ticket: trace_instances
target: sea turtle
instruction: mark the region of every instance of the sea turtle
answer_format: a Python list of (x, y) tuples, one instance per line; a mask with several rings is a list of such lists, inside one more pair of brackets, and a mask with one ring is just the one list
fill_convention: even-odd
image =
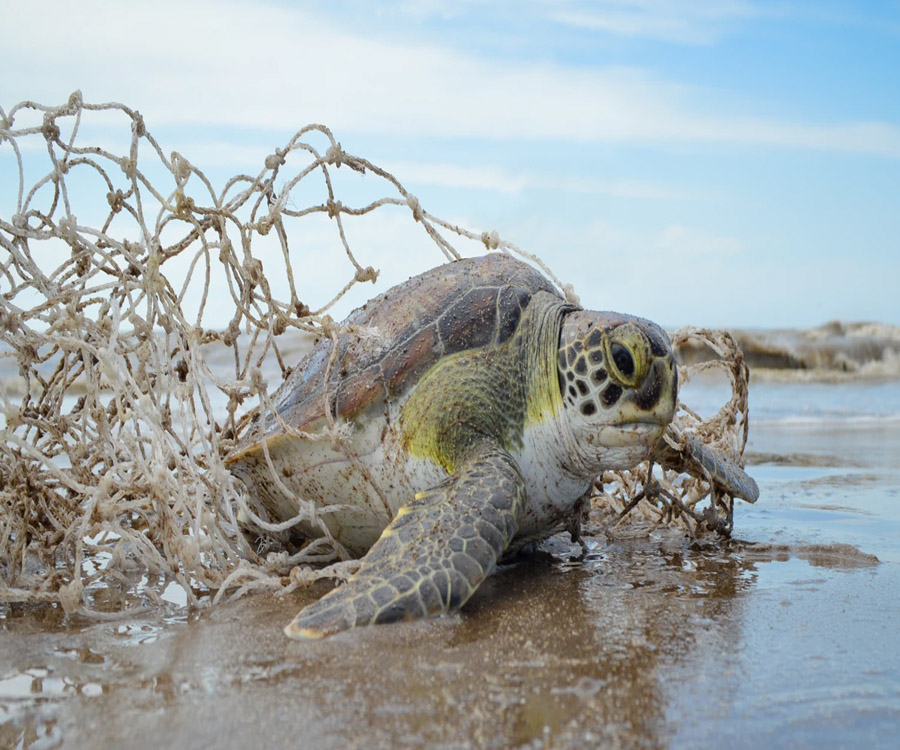
[[(330, 535), (352, 555), (365, 557), (349, 581), (301, 611), (284, 630), (291, 638), (319, 637), (359, 625), (430, 616), (462, 606), (505, 553), (564, 529), (600, 471), (629, 468), (651, 456), (676, 411), (677, 367), (666, 332), (650, 321), (618, 313), (585, 311), (566, 302), (547, 279), (529, 265), (502, 253), (442, 265), (387, 291), (351, 314), (334, 353), (332, 341), (325, 337), (287, 378), (273, 397), (276, 414), (253, 422), (227, 460), (231, 471), (245, 483), (256, 507), (275, 522), (297, 516), (300, 498), (313, 502)], [(301, 523), (282, 533), (281, 541), (290, 546), (324, 533), (317, 523)], [(345, 425), (344, 439), (309, 440), (284, 427), (309, 434)], [(725, 484), (738, 482), (731, 494), (740, 494), (740, 476), (721, 474)], [(694, 449), (715, 474), (716, 466), (696, 443)]]

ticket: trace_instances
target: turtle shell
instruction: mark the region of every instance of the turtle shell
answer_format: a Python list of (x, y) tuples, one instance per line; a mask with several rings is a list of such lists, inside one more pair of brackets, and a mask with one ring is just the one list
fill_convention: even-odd
[[(326, 407), (336, 419), (354, 420), (373, 406), (386, 405), (409, 390), (434, 363), (448, 354), (508, 340), (515, 332), (524, 309), (539, 290), (560, 296), (554, 286), (531, 266), (499, 252), (481, 257), (461, 259), (435, 268), (394, 287), (354, 311), (343, 324), (355, 328), (339, 336), (337, 357), (328, 372), (333, 343), (329, 337), (320, 341), (278, 389), (273, 400), (281, 420), (298, 430), (312, 432), (323, 425)], [(255, 437), (234, 451), (239, 453), (257, 443), (258, 431), (252, 427), (246, 434)], [(281, 431), (273, 419), (266, 437)], [(376, 329), (377, 336), (360, 334), (360, 329)]]

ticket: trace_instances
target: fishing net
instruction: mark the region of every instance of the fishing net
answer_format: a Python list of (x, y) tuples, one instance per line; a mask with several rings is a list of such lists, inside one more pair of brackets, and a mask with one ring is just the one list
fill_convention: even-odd
[[(516, 253), (552, 275), (539, 260), (491, 233), (472, 232), (434, 217), (387, 171), (345, 151), (325, 126), (311, 124), (266, 157), (257, 172), (221, 179), (221, 187), (180, 153), (165, 153), (137, 111), (117, 103), (87, 104), (78, 92), (59, 108), (24, 102), (0, 114), (0, 433), (0, 607), (15, 602), (59, 602), (67, 612), (99, 616), (124, 605), (112, 592), (135, 592), (151, 606), (174, 581), (191, 606), (256, 590), (289, 590), (321, 576), (344, 577), (354, 568), (322, 524), (323, 536), (294, 554), (250, 548), (238, 529), (237, 512), (249, 513), (258, 527), (274, 532), (287, 528), (256, 517), (224, 462), (250, 411), (270, 408), (270, 395), (311, 337), (337, 337), (341, 330), (328, 313), (353, 286), (377, 280), (379, 272), (355, 255), (345, 232), (347, 220), (385, 211), (401, 211), (424, 232), (434, 249), (434, 264), (460, 256), (447, 237), (488, 250)], [(716, 499), (705, 481), (667, 473), (655, 476), (667, 494), (647, 493), (633, 504), (649, 480), (647, 466), (601, 478), (596, 502), (618, 514), (633, 507), (656, 523), (680, 522), (697, 532), (704, 518), (697, 509), (704, 500), (730, 523), (730, 501)], [(675, 335), (707, 342), (732, 376), (732, 397), (718, 414), (706, 420), (683, 408), (678, 421), (738, 457), (746, 440), (746, 371), (733, 340), (718, 332), (692, 331)], [(330, 264), (347, 269), (343, 280), (313, 309), (306, 302), (303, 238), (324, 224), (329, 232)], [(383, 196), (356, 204), (336, 189), (337, 174), (363, 175)], [(341, 439), (334, 431), (308, 439)], [(303, 510), (303, 520), (317, 519), (312, 507)]]

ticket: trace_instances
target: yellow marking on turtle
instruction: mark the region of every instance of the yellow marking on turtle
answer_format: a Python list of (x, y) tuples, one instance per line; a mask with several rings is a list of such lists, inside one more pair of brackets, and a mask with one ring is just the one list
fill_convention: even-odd
[(318, 640), (324, 638), (325, 634), (321, 631), (310, 628), (295, 628), (292, 621), (291, 623), (284, 627), (283, 631), (289, 638), (296, 639)]
[(425, 372), (403, 409), (403, 444), (412, 457), (429, 459), (439, 465), (449, 474), (453, 474), (474, 441), (488, 435), (508, 451), (514, 452), (522, 446), (524, 430), (528, 427), (545, 423), (556, 417), (562, 408), (556, 365), (560, 320), (566, 309), (557, 298), (539, 293), (534, 295), (519, 324), (517, 334), (501, 344), (489, 344), (477, 349), (459, 351), (440, 359)]

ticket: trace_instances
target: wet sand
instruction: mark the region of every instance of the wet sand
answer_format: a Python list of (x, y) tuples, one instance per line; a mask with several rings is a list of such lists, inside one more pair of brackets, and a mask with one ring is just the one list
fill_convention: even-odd
[(872, 430), (863, 425), (832, 430), (774, 425), (753, 427), (749, 451), (762, 463), (750, 468), (763, 490), (757, 505), (736, 508), (734, 542), (698, 544), (668, 531), (647, 536), (620, 528), (613, 536), (595, 528), (597, 546), (585, 560), (574, 561), (565, 537), (556, 538), (547, 553), (504, 568), (490, 578), (462, 613), (425, 622), (368, 628), (309, 643), (290, 642), (280, 632), (300, 606), (326, 591), (324, 583), (299, 595), (250, 597), (189, 618), (178, 610), (106, 622), (64, 621), (57, 609), (8, 609), (0, 624), (0, 747), (36, 748), (157, 747), (242, 747), (626, 748), (896, 747), (900, 727), (900, 425), (891, 421)]

